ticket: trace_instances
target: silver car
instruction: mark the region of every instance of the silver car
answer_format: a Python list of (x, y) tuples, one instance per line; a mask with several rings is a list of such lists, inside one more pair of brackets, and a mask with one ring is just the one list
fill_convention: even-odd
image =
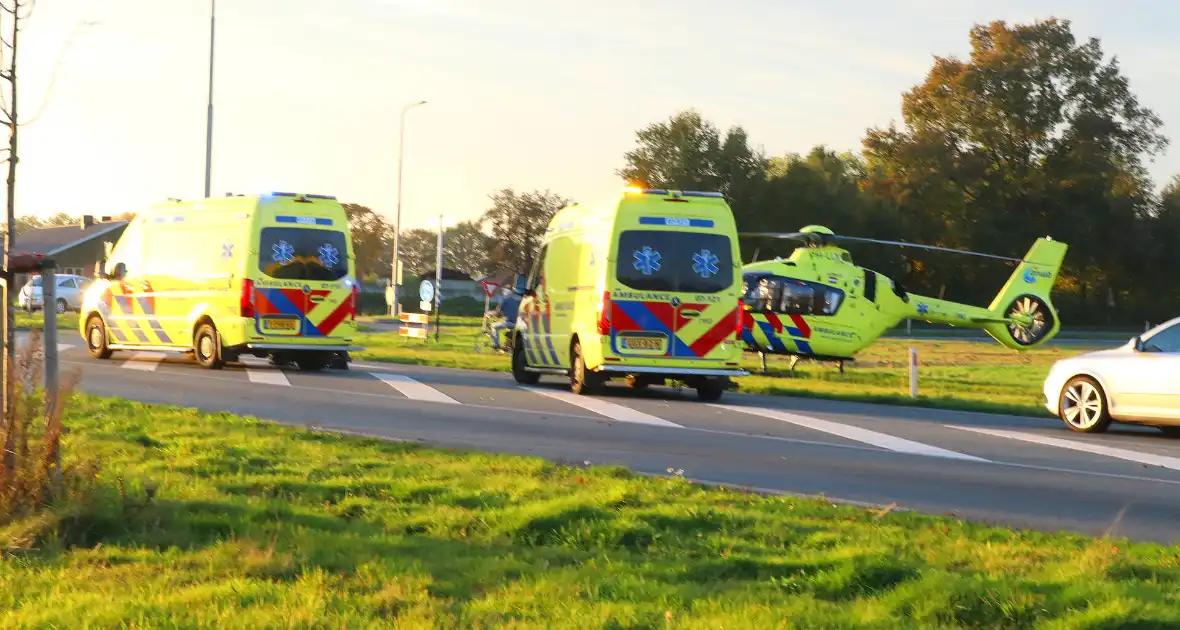
[[(84, 292), (89, 287), (91, 280), (82, 276), (70, 275), (55, 275), (56, 280), (55, 297), (56, 302), (54, 306), (56, 312), (60, 314), (69, 311), (76, 311), (80, 310)], [(19, 307), (30, 312), (44, 308), (43, 295), (42, 276), (34, 276), (20, 291), (18, 299)]]
[(1044, 383), (1045, 406), (1052, 413), (1059, 416), (1070, 430), (1086, 433), (1102, 433), (1113, 421), (1155, 426), (1165, 433), (1180, 435), (1180, 318), (1176, 318), (1135, 337), (1118, 348), (1087, 353), (1058, 361), (1052, 368)]

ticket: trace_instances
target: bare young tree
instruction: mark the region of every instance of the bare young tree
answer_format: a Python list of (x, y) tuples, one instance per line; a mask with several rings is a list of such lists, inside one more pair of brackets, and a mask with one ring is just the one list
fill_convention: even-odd
[[(0, 120), (9, 127), (9, 145), (5, 151), (8, 165), (5, 233), (4, 237), (3, 286), (0, 293), (4, 306), (4, 317), (0, 324), (3, 334), (3, 355), (0, 359), (0, 404), (5, 424), (12, 421), (11, 371), (15, 356), (14, 311), (9, 290), (13, 275), (9, 272), (11, 251), (15, 232), (15, 197), (16, 169), (18, 162), (18, 89), (17, 73), (19, 34), (25, 22), (30, 16), (36, 0), (0, 0), (0, 77), (7, 85), (7, 91), (0, 84)], [(7, 438), (4, 447), (4, 468), (9, 471), (14, 465), (13, 440), (16, 432), (6, 430)]]

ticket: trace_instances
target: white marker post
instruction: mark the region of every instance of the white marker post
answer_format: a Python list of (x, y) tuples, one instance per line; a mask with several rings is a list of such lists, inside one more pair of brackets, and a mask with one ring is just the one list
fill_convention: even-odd
[(911, 347), (909, 350), (909, 366), (910, 388), (910, 397), (915, 399), (918, 395), (918, 353), (916, 348)]

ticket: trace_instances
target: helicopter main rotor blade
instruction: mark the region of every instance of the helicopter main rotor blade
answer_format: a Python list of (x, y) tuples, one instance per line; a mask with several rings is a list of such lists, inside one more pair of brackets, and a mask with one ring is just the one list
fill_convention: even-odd
[(972, 251), (911, 243), (900, 241), (893, 241), (837, 235), (831, 237), (836, 240), (899, 246), (902, 247), (910, 247), (935, 251), (939, 251), (977, 256), (1014, 262), (1028, 262), (1020, 258), (1014, 258)]
[(797, 232), (789, 233), (767, 232), (740, 232), (739, 237), (777, 238), (784, 239), (802, 239), (808, 236), (808, 234)]

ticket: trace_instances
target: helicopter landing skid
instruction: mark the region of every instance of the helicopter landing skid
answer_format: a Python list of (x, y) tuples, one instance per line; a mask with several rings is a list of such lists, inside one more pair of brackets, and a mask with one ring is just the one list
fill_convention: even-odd
[[(844, 357), (813, 355), (790, 354), (789, 369), (793, 374), (799, 362), (806, 360), (821, 362), (832, 362), (836, 363), (841, 374), (845, 374), (845, 363), (855, 360), (852, 358)], [(767, 361), (769, 354), (775, 354), (761, 350), (757, 351), (761, 366), (761, 374), (768, 375), (769, 371)]]

